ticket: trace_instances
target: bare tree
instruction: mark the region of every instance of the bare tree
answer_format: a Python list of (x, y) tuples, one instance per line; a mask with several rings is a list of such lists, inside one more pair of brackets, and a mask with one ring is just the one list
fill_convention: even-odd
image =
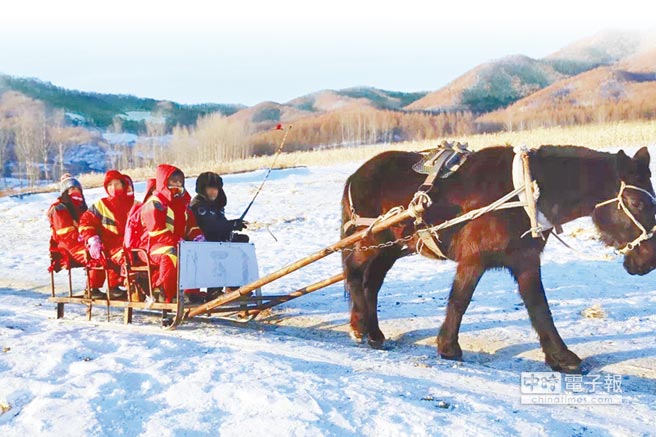
[(5, 180), (5, 164), (7, 157), (8, 146), (11, 134), (10, 130), (4, 126), (0, 126), (0, 172), (2, 175), (3, 180)]
[(162, 137), (166, 130), (165, 119), (155, 116), (154, 117), (146, 120), (145, 122), (151, 148), (151, 152), (154, 162), (160, 162), (163, 158), (163, 148)]
[(56, 179), (66, 172), (64, 158), (66, 151), (71, 145), (80, 144), (91, 141), (92, 137), (91, 133), (85, 129), (80, 127), (65, 126), (65, 116), (64, 111), (59, 110), (52, 113), (48, 129), (48, 139), (51, 147), (55, 147), (57, 155), (53, 169), (53, 178)]

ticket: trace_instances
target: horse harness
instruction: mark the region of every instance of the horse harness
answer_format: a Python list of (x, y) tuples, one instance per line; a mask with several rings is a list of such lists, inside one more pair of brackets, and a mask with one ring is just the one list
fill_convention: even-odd
[[(415, 217), (415, 233), (418, 237), (416, 250), (418, 254), (425, 247), (439, 258), (446, 259), (446, 256), (439, 247), (439, 231), (452, 226), (475, 219), (485, 214), (496, 210), (522, 207), (526, 211), (532, 226), (522, 237), (529, 233), (535, 238), (539, 237), (544, 239), (543, 232), (554, 227), (558, 233), (562, 232), (560, 226), (551, 224), (537, 208), (536, 203), (539, 196), (539, 188), (536, 181), (532, 179), (528, 159), (529, 151), (525, 146), (520, 148), (514, 148), (515, 154), (512, 171), (514, 190), (487, 206), (473, 210), (449, 220), (433, 226), (426, 226), (422, 216)], [(434, 187), (434, 182), (439, 178), (447, 178), (462, 166), (472, 152), (467, 148), (467, 144), (444, 142), (437, 148), (420, 152), (425, 156), (413, 166), (413, 170), (427, 176), (414, 195), (410, 205), (420, 202), (429, 207), (432, 202), (428, 194)], [(348, 192), (351, 218), (344, 224), (343, 231), (348, 232), (351, 228), (366, 227), (372, 229), (374, 225), (384, 218), (403, 210), (403, 207), (394, 208), (383, 215), (376, 218), (360, 217), (356, 212), (353, 203), (349, 185)], [(510, 201), (515, 196), (519, 197), (519, 201)], [(407, 242), (407, 237), (399, 240)]]
[(627, 185), (624, 181), (620, 181), (620, 189), (616, 197), (603, 202), (598, 203), (595, 207), (595, 209), (616, 202), (618, 203), (617, 208), (623, 211), (637, 228), (641, 231), (641, 234), (635, 239), (625, 245), (626, 246), (618, 251), (625, 256), (627, 254), (641, 244), (642, 242), (652, 238), (656, 233), (656, 225), (653, 226), (650, 231), (647, 231), (645, 227), (640, 223), (630, 211), (623, 200), (623, 194), (626, 189), (632, 189), (646, 194), (652, 203), (656, 206), (656, 197), (646, 190), (642, 188), (632, 185)]

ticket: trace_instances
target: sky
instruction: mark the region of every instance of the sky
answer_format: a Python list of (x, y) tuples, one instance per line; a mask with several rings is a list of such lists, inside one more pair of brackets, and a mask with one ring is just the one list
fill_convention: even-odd
[(36, 77), (59, 86), (86, 91), (130, 94), (187, 103), (217, 102), (252, 105), (264, 101), (285, 102), (302, 95), (324, 89), (368, 86), (399, 91), (425, 91), (438, 89), (480, 63), (512, 54), (543, 57), (570, 43), (608, 29), (649, 31), (655, 26), (652, 16), (644, 10), (645, 1), (623, 0), (620, 7), (607, 8), (569, 0), (539, 2), (509, 0), (483, 1), (421, 1), (403, 0), (259, 1), (141, 0), (101, 2), (70, 0), (47, 1), (23, 0), (19, 2), (4, 1), (0, 6), (0, 72), (16, 76)]

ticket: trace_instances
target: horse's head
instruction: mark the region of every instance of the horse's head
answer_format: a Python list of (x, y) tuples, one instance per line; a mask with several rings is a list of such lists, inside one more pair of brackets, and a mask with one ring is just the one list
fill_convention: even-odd
[(618, 249), (624, 256), (624, 269), (631, 274), (645, 275), (656, 268), (656, 201), (651, 181), (651, 173), (649, 169), (650, 157), (647, 148), (643, 147), (631, 159), (623, 151), (617, 152), (617, 173), (619, 180), (616, 197), (597, 204), (592, 216), (594, 222), (600, 231), (604, 242)]

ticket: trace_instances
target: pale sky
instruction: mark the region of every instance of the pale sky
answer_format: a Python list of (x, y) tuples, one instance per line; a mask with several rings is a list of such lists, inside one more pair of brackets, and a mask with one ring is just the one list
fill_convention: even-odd
[(267, 100), (283, 102), (314, 91), (363, 85), (398, 91), (435, 90), (482, 62), (516, 53), (540, 58), (574, 41), (607, 29), (630, 30), (653, 30), (653, 14), (644, 8), (651, 2), (627, 0), (604, 7), (604, 2), (487, 0), (482, 2), (450, 0), (445, 6), (442, 1), (360, 1), (356, 0), (306, 1), (150, 1), (4, 0), (0, 5), (0, 73), (39, 78), (67, 88), (101, 92), (131, 94), (186, 103), (208, 102), (254, 104)]

